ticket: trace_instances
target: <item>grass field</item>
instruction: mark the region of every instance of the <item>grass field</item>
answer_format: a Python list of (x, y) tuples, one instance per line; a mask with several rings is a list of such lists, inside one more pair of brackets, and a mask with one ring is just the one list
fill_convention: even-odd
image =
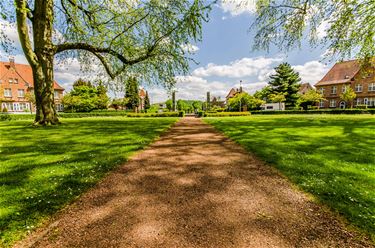
[(313, 194), (316, 198), (344, 216), (352, 223), (368, 233), (375, 239), (375, 117), (369, 115), (353, 116), (289, 116), (262, 116), (219, 118), (206, 118), (205, 121), (211, 124), (231, 138), (262, 159), (274, 166), (302, 189)]
[(107, 172), (123, 162), (134, 152), (144, 147), (157, 137), (164, 130), (177, 120), (177, 118), (163, 118), (131, 119), (120, 117), (108, 118), (63, 119), (61, 125), (45, 127), (32, 127), (30, 121), (10, 121), (0, 122), (0, 236), (1, 240), (0, 246), (8, 246), (25, 235), (27, 231), (36, 228), (46, 218), (64, 206), (98, 181)]

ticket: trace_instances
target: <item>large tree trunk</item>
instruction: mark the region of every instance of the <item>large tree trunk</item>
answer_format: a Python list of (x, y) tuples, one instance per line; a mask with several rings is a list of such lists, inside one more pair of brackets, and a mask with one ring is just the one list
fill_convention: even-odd
[(34, 88), (36, 103), (36, 114), (35, 123), (44, 125), (51, 124), (57, 124), (59, 122), (55, 108), (54, 99), (54, 77), (53, 73), (54, 47), (52, 40), (53, 22), (53, 0), (35, 0), (35, 6), (33, 22), (34, 49), (37, 59), (37, 63), (32, 66), (33, 70)]

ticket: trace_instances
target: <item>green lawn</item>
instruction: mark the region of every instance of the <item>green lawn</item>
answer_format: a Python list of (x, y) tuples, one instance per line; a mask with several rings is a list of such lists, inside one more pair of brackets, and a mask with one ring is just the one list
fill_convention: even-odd
[(272, 116), (233, 117), (227, 118), (206, 118), (205, 121), (211, 124), (253, 153), (278, 169), (292, 181), (304, 190), (313, 194), (316, 198), (347, 218), (352, 223), (369, 233), (375, 241), (375, 117), (370, 115), (320, 116)]
[(63, 119), (61, 125), (44, 127), (33, 127), (29, 121), (10, 121), (0, 122), (0, 236), (1, 240), (0, 246), (8, 246), (25, 235), (27, 231), (36, 228), (46, 218), (61, 208), (99, 180), (107, 172), (123, 162), (134, 152), (144, 147), (152, 141), (178, 119), (176, 118), (148, 118), (132, 119), (121, 117), (108, 118)]

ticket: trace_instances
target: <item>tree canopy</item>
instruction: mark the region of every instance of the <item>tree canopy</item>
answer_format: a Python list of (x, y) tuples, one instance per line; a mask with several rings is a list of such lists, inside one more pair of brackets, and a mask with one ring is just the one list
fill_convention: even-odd
[(140, 103), (139, 90), (139, 85), (137, 79), (133, 77), (131, 77), (126, 81), (126, 85), (125, 90), (126, 90), (125, 95), (125, 99), (127, 99), (126, 107), (129, 109), (133, 109), (134, 110), (138, 107)]
[(73, 88), (71, 92), (65, 95), (63, 98), (64, 110), (72, 112), (89, 112), (96, 109), (106, 109), (109, 103), (109, 99), (106, 93), (106, 89), (100, 84), (96, 87), (92, 85), (89, 81), (85, 81), (80, 79), (73, 84)]
[(375, 54), (375, 22), (374, 17), (375, 1), (343, 0), (256, 0), (256, 19), (251, 26), (251, 30), (255, 31), (254, 48), (269, 50), (271, 45), (275, 45), (282, 50), (288, 51), (301, 46), (302, 39), (308, 39), (311, 46), (322, 45), (328, 47), (328, 51), (327, 55), (332, 56), (336, 55), (342, 58), (351, 58), (354, 54), (361, 58), (372, 58)]
[(282, 63), (275, 68), (275, 74), (271, 75), (269, 83), (271, 93), (276, 95), (280, 93), (285, 96), (285, 101), (286, 105), (293, 106), (295, 105), (298, 98), (298, 92), (300, 85), (301, 80), (298, 73), (294, 71), (290, 64), (286, 63)]
[[(21, 44), (24, 53), (33, 70), (37, 111), (35, 122), (42, 124), (54, 124), (58, 122), (53, 100), (53, 62), (56, 57), (73, 56), (78, 57), (82, 64), (87, 66), (101, 64), (104, 71), (112, 78), (127, 78), (135, 75), (141, 80), (171, 88), (175, 82), (174, 75), (187, 73), (189, 66), (189, 51), (185, 48), (190, 42), (201, 39), (202, 22), (208, 19), (207, 14), (212, 3), (201, 0), (172, 0), (168, 1), (142, 0), (106, 0), (100, 1), (72, 0), (10, 0), (0, 1), (0, 11), (1, 17), (11, 23), (16, 23)], [(9, 37), (5, 36), (4, 32), (0, 30), (0, 43), (8, 52), (11, 46)]]
[(234, 111), (240, 111), (240, 108), (244, 109), (242, 108), (246, 107), (248, 109), (255, 109), (260, 107), (264, 102), (263, 100), (258, 99), (253, 96), (252, 96), (245, 92), (242, 92), (229, 99), (228, 106), (229, 110)]

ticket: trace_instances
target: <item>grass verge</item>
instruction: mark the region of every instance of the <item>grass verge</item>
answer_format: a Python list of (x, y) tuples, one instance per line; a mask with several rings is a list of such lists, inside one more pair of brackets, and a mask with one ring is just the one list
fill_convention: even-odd
[(24, 237), (26, 233), (37, 227), (47, 218), (73, 200), (103, 177), (105, 173), (127, 160), (131, 154), (151, 143), (155, 138), (169, 127), (178, 118), (140, 118), (132, 119), (120, 117), (112, 117), (99, 118), (69, 119), (63, 119), (61, 125), (42, 127), (33, 127), (29, 121), (20, 121), (0, 122), (0, 246), (9, 246), (15, 241)]
[(225, 134), (268, 163), (274, 166), (302, 189), (312, 194), (320, 201), (324, 203), (343, 216), (352, 223), (369, 234), (375, 241), (375, 117), (370, 115), (356, 115), (334, 116), (329, 115), (317, 116), (285, 116), (268, 116), (236, 117), (226, 118), (205, 118), (204, 120)]

